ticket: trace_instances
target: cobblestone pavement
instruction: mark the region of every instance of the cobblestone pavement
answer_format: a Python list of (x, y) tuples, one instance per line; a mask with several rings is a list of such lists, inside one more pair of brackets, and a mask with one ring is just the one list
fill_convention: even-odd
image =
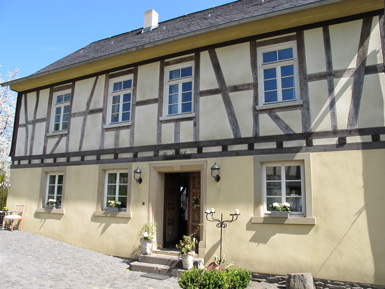
[[(77, 247), (42, 236), (22, 231), (16, 231), (0, 230), (0, 288), (26, 288), (30, 289), (45, 288), (55, 288), (59, 289), (66, 288), (109, 288), (113, 289), (126, 288), (154, 288), (158, 289), (173, 288), (179, 288), (176, 277), (163, 280), (143, 277), (146, 273), (127, 271), (127, 260), (102, 254), (89, 250)], [(252, 282), (250, 288), (265, 289), (278, 287), (272, 284)]]

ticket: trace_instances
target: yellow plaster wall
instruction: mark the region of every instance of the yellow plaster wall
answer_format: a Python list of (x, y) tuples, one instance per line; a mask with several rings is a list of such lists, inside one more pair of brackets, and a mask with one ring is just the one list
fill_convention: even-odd
[(157, 104), (153, 105), (139, 106), (136, 108), (135, 133), (135, 146), (156, 144), (157, 123), (157, 119), (158, 115), (157, 110)]
[(193, 121), (187, 121), (185, 122), (180, 122), (180, 141), (183, 142), (190, 142), (194, 140), (193, 137), (194, 124)]
[(379, 18), (380, 17), (373, 17), (372, 27), (371, 32), (371, 37), (370, 35), (368, 50), (367, 65), (374, 65), (383, 62), (383, 58), (381, 46), (381, 39), (379, 25), (380, 27)]
[(230, 96), (234, 109), (235, 113), (241, 132), (242, 137), (248, 137), (252, 136), (253, 128), (253, 111), (256, 107), (253, 107), (253, 94), (251, 90), (247, 91), (231, 93)]
[[(305, 46), (306, 63), (307, 67), (307, 73), (311, 74), (313, 73), (322, 72), (326, 71), (326, 61), (324, 44), (323, 37), (323, 32), (322, 28), (316, 28), (318, 29), (305, 30), (304, 34)], [(317, 55), (316, 57), (313, 55)]]
[(49, 89), (44, 89), (39, 91), (39, 102), (38, 106), (37, 113), (36, 117), (39, 119), (40, 118), (45, 118), (47, 115), (47, 111), (49, 96)]
[(44, 123), (36, 123), (35, 134), (33, 149), (33, 150), (32, 154), (36, 155), (43, 154), (44, 142), (45, 134), (45, 130), (46, 124)]
[(90, 104), (90, 109), (98, 109), (103, 108), (104, 91), (105, 85), (105, 75), (100, 75), (102, 76), (99, 76), (96, 86), (92, 100)]
[(138, 78), (137, 101), (149, 99), (158, 98), (159, 90), (159, 79), (160, 63), (156, 62), (150, 64), (139, 66), (138, 73)]
[(349, 111), (350, 107), (352, 92), (352, 87), (354, 79), (352, 78), (340, 78), (334, 80), (335, 94), (336, 103), (337, 119), (337, 125), (338, 129), (346, 129), (347, 125)]
[(92, 77), (87, 79), (76, 82), (75, 87), (73, 98), (72, 109), (72, 113), (85, 111), (86, 109), (87, 102), (90, 96), (92, 88), (96, 79), (96, 77)]
[[(84, 136), (82, 150), (95, 150), (100, 148), (100, 144), (102, 121), (102, 115), (100, 114), (90, 114), (92, 115), (88, 115), (84, 133)], [(81, 130), (80, 130), (75, 131), (79, 134), (79, 137), (81, 137)], [(83, 118), (78, 118), (82, 121), (83, 123)]]
[(309, 98), (311, 99), (310, 104), (311, 128), (312, 131), (327, 131), (331, 130), (331, 123), (328, 92), (327, 80), (323, 80), (321, 81), (311, 82), (308, 84), (309, 90)]
[(201, 59), (200, 76), (200, 90), (203, 90), (214, 89), (218, 88), (218, 84), (215, 75), (211, 61), (209, 54), (206, 50), (200, 54)]
[(175, 123), (164, 123), (166, 124), (162, 124), (162, 142), (163, 144), (170, 143), (174, 143), (174, 138), (175, 132), (174, 134), (175, 128)]

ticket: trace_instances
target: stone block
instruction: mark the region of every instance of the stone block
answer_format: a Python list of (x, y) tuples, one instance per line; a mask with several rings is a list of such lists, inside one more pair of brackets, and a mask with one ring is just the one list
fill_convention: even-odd
[(313, 278), (311, 273), (296, 273), (292, 274), (287, 274), (286, 285), (287, 289), (314, 289)]

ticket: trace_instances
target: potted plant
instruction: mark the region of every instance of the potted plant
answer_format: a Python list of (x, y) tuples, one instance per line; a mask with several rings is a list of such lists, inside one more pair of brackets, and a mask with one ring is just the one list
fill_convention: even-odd
[(142, 253), (144, 255), (151, 255), (156, 242), (155, 241), (154, 239), (156, 235), (157, 230), (156, 226), (158, 225), (154, 222), (148, 222), (143, 225), (141, 229), (137, 232), (137, 236), (140, 241), (141, 245)]
[(192, 237), (194, 236), (196, 232), (194, 232), (194, 233), (187, 236), (183, 236), (182, 240), (180, 240), (179, 244), (176, 245), (176, 249), (177, 248), (181, 250), (182, 258), (182, 263), (183, 269), (192, 269), (193, 267), (193, 263), (195, 255), (195, 248), (196, 240)]
[(56, 200), (54, 199), (48, 199), (46, 206), (45, 204), (45, 209), (51, 210), (56, 208)]
[(271, 212), (270, 216), (273, 217), (282, 217), (286, 218), (289, 216), (290, 212), (290, 204), (286, 202), (281, 204), (280, 204), (276, 202), (269, 206), (270, 213)]
[(120, 201), (116, 202), (113, 200), (109, 200), (107, 201), (108, 205), (108, 208), (107, 206), (106, 211), (111, 212), (118, 212), (119, 210), (117, 206), (116, 208), (117, 203), (121, 203), (119, 202)]

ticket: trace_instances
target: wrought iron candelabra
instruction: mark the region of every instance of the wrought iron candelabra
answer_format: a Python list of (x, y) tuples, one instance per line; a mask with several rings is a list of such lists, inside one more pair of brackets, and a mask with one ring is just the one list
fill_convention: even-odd
[[(220, 259), (222, 262), (222, 245), (223, 233), (223, 229), (227, 227), (227, 223), (235, 222), (240, 214), (238, 209), (236, 209), (236, 213), (232, 214), (230, 214), (231, 218), (231, 220), (223, 220), (223, 213), (221, 213), (221, 219), (215, 219), (214, 216), (215, 211), (213, 207), (210, 212), (210, 210), (205, 211), (207, 221), (212, 222), (217, 222), (216, 227), (219, 228), (220, 228)], [(209, 216), (211, 217), (209, 220)]]

